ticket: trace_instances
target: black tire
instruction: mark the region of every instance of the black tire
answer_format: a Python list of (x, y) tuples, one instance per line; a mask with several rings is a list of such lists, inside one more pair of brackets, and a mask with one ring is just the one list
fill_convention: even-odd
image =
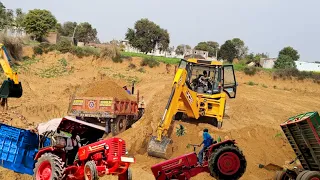
[(86, 162), (84, 169), (84, 176), (85, 180), (97, 180), (99, 179), (97, 170), (96, 165), (94, 161), (90, 161)]
[(296, 180), (302, 180), (302, 176), (308, 172), (309, 172), (309, 170), (305, 170), (305, 171), (300, 172), (297, 176)]
[(145, 109), (143, 108), (139, 108), (137, 120), (138, 120), (144, 115)]
[(287, 175), (286, 171), (276, 171), (274, 178), (274, 180), (288, 180), (291, 178)]
[[(230, 144), (225, 144), (227, 145), (222, 145), (218, 148), (214, 150), (210, 156), (208, 163), (211, 176), (215, 177), (217, 179), (221, 179), (236, 180), (240, 178), (244, 173), (246, 169), (247, 163), (245, 157), (242, 152), (237, 146)], [(225, 165), (229, 166), (230, 162), (232, 167), (229, 171), (224, 168), (231, 168)], [(221, 166), (224, 165), (224, 167)]]
[(182, 112), (177, 112), (174, 117), (174, 120), (182, 120), (183, 114)]
[(119, 134), (120, 133), (124, 132), (127, 128), (127, 124), (128, 122), (125, 116), (119, 116), (114, 120), (115, 121), (111, 123), (111, 131), (113, 136), (115, 136)]
[[(37, 180), (46, 179), (42, 176), (45, 176), (50, 179), (53, 180), (59, 180), (63, 177), (64, 171), (64, 163), (63, 163), (61, 158), (51, 153), (46, 153), (42, 155), (41, 155), (39, 159), (37, 161), (35, 165), (33, 179), (35, 180)], [(51, 170), (51, 174), (47, 175), (49, 174), (45, 173), (49, 171), (47, 170)]]
[(301, 180), (310, 180), (314, 178), (320, 179), (320, 172), (316, 171), (309, 171), (305, 173), (301, 178)]
[(118, 180), (132, 180), (132, 173), (130, 168), (128, 168), (128, 169), (125, 173), (118, 175)]

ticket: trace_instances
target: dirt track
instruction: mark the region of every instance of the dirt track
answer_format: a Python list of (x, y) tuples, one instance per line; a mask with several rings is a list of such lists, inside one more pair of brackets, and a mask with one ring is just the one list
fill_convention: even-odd
[[(89, 59), (79, 59), (69, 55), (61, 55), (49, 54), (43, 56), (39, 62), (29, 65), (26, 71), (20, 73), (20, 77), (24, 90), (22, 98), (9, 100), (10, 114), (5, 118), (7, 123), (24, 128), (55, 117), (65, 116), (68, 106), (69, 96), (75, 91), (76, 87), (85, 85), (89, 82), (113, 78), (121, 86), (126, 84), (126, 80), (134, 78), (139, 81), (136, 87), (144, 97), (147, 104), (146, 115), (130, 129), (119, 135), (127, 141), (129, 153), (135, 155), (137, 162), (132, 167), (134, 179), (154, 179), (150, 170), (150, 166), (162, 160), (146, 156), (146, 148), (148, 138), (155, 129), (162, 114), (170, 92), (173, 75), (173, 66), (170, 74), (166, 74), (165, 64), (153, 69), (145, 68), (147, 73), (142, 73), (135, 70), (127, 70), (128, 62), (117, 64), (110, 61)], [(278, 135), (281, 131), (278, 125), (291, 116), (308, 111), (319, 111), (320, 104), (319, 97), (320, 93), (319, 85), (308, 81), (304, 82), (292, 80), (273, 80), (269, 74), (262, 73), (253, 77), (247, 76), (241, 73), (237, 73), (237, 78), (239, 85), (236, 99), (228, 100), (227, 116), (221, 130), (203, 123), (189, 123), (176, 121), (175, 125), (182, 123), (187, 129), (187, 134), (182, 137), (171, 136), (174, 142), (174, 157), (193, 151), (185, 147), (189, 143), (199, 143), (201, 139), (201, 132), (204, 127), (209, 128), (209, 132), (215, 137), (220, 136), (228, 136), (235, 139), (247, 158), (248, 163), (247, 170), (242, 179), (271, 179), (274, 173), (258, 168), (259, 163), (265, 164), (272, 163), (280, 165), (294, 158), (294, 154), (284, 138)], [(40, 78), (38, 73), (40, 69), (53, 66), (63, 57), (67, 60), (69, 67), (74, 69), (72, 73), (61, 77), (49, 78)], [(19, 175), (11, 171), (0, 169), (0, 177), (7, 179), (32, 179), (26, 175)], [(201, 174), (192, 179), (206, 179), (211, 177), (207, 174)], [(133, 62), (139, 67), (139, 59), (133, 58)], [(246, 84), (250, 81), (259, 84), (251, 86)], [(27, 119), (28, 125), (22, 120), (20, 114)], [(111, 177), (105, 177), (101, 179), (108, 179)]]

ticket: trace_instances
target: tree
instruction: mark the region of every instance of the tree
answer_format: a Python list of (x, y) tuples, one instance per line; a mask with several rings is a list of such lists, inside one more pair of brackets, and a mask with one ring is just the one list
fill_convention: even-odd
[(208, 51), (209, 56), (214, 57), (212, 56), (216, 56), (216, 52), (217, 53), (219, 49), (219, 44), (217, 42), (211, 41), (207, 41), (209, 42), (199, 42), (195, 48), (197, 50)]
[(4, 4), (0, 2), (0, 30), (3, 30), (13, 26), (13, 19), (14, 19), (13, 15), (13, 11), (11, 10), (5, 9), (7, 8), (3, 5)]
[(227, 60), (227, 61), (232, 63), (234, 58), (238, 57), (237, 56), (237, 52), (238, 52), (234, 44), (231, 40), (227, 40), (221, 47), (219, 51), (218, 57), (219, 59), (223, 59)]
[(297, 61), (300, 57), (300, 54), (299, 56), (298, 51), (289, 46), (284, 48), (279, 52), (279, 58), (281, 54), (282, 55), (285, 55), (290, 56), (293, 61)]
[(279, 56), (277, 60), (275, 61), (274, 68), (279, 69), (283, 69), (296, 68), (296, 66), (295, 62), (289, 55), (279, 54)]
[(145, 18), (144, 18), (135, 22), (134, 28), (128, 28), (126, 35), (125, 33), (126, 38), (133, 47), (139, 49), (140, 51), (145, 53), (152, 52), (153, 49), (154, 51), (157, 45), (159, 49), (160, 50), (167, 50), (169, 46), (170, 41), (170, 37), (168, 32), (160, 27), (160, 26), (149, 20)]
[(82, 23), (80, 23), (77, 27), (75, 35), (75, 39), (76, 39), (81, 42), (84, 42), (86, 44), (90, 42), (97, 42), (98, 40), (97, 35), (97, 31), (94, 27), (93, 29), (92, 26), (90, 23), (86, 22)]
[(46, 10), (36, 9), (32, 10), (30, 10), (23, 20), (23, 27), (24, 25), (26, 31), (28, 34), (32, 34), (35, 38), (36, 40), (41, 41), (44, 36), (51, 30), (55, 29), (57, 22), (56, 18), (52, 15), (50, 11)]
[(244, 41), (240, 40), (242, 39), (236, 38), (234, 38), (231, 40), (235, 47), (237, 51), (237, 56), (235, 56), (239, 59), (243, 59), (246, 56), (248, 51), (248, 47), (246, 46), (245, 45)]
[(15, 27), (17, 32), (20, 33), (22, 32), (24, 28), (23, 27), (23, 23), (25, 16), (25, 12), (24, 14), (21, 8), (17, 8), (19, 9), (16, 9), (15, 13), (14, 24)]
[(191, 49), (192, 48), (188, 45), (180, 44), (182, 45), (178, 45), (175, 51), (176, 54), (179, 55), (183, 55), (187, 52), (186, 51)]
[(63, 23), (63, 25), (61, 25), (61, 24), (57, 26), (59, 26), (57, 29), (59, 34), (63, 36), (72, 37), (74, 32), (77, 25), (77, 23), (75, 22), (71, 22), (70, 21)]

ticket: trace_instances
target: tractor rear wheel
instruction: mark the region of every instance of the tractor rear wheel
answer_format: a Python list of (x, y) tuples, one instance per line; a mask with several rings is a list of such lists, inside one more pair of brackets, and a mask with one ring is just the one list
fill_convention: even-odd
[(89, 161), (87, 162), (86, 163), (84, 169), (84, 174), (85, 180), (98, 180), (99, 178), (98, 179), (98, 174), (95, 162), (93, 161)]
[(41, 156), (37, 161), (35, 165), (33, 179), (36, 180), (59, 180), (63, 177), (64, 171), (64, 163), (63, 163), (61, 158), (51, 153), (46, 153), (42, 155)]
[(223, 145), (216, 149), (214, 151), (211, 155), (208, 162), (209, 166), (210, 174), (217, 179), (227, 179), (234, 180), (238, 179), (242, 176), (246, 169), (247, 163), (245, 157), (240, 149), (234, 145), (230, 144), (225, 144), (227, 145)]
[(111, 131), (113, 136), (115, 136), (119, 134), (120, 133), (124, 132), (126, 130), (128, 121), (127, 122), (126, 116), (119, 116), (114, 120), (115, 121), (111, 123)]
[(309, 171), (305, 173), (301, 178), (301, 180), (320, 180), (320, 172), (316, 171)]

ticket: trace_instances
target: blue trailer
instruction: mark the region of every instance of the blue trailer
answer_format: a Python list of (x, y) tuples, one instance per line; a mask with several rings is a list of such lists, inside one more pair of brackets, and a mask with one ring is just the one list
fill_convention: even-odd
[[(32, 175), (35, 163), (34, 157), (38, 151), (40, 138), (37, 134), (32, 132), (29, 130), (14, 127), (4, 124), (0, 124), (0, 166), (14, 171), (18, 173)], [(46, 139), (44, 145), (49, 147), (50, 143), (50, 139)]]

